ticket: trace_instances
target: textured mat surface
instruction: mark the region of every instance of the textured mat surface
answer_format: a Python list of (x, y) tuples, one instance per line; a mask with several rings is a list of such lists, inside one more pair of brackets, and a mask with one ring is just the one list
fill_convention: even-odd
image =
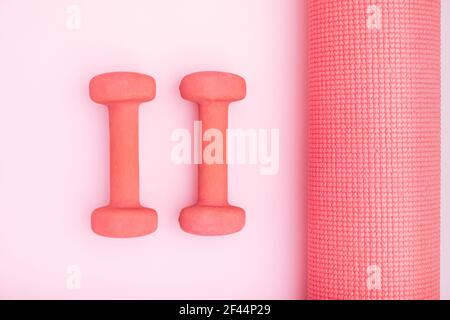
[(440, 0), (389, 0), (384, 1), (354, 0), (309, 0), (309, 131), (308, 226), (308, 298), (314, 299), (439, 299), (440, 147)]

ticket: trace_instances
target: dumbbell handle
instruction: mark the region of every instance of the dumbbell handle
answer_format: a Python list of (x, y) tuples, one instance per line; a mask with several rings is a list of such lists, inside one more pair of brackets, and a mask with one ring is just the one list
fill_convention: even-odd
[(140, 206), (139, 195), (139, 185), (138, 124), (138, 117), (139, 103), (133, 102), (122, 102), (108, 105), (109, 115), (110, 137), (110, 205), (114, 207), (132, 208)]
[[(222, 163), (205, 163), (204, 156), (202, 162), (198, 168), (198, 204), (209, 206), (224, 206), (228, 205), (227, 165), (226, 161), (227, 157), (227, 140), (228, 112), (229, 102), (224, 102), (207, 101), (199, 103), (199, 118), (202, 123), (202, 138), (204, 134), (208, 129), (216, 129), (220, 131), (222, 135), (223, 148), (222, 153)], [(202, 139), (202, 155), (206, 147), (213, 141), (205, 141)]]

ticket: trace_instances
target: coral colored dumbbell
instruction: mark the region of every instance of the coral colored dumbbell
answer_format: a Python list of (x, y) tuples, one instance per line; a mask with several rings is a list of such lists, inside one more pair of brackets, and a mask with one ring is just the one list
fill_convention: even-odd
[(156, 86), (153, 78), (143, 74), (127, 72), (114, 72), (99, 75), (93, 78), (90, 83), (90, 96), (93, 101), (107, 106), (109, 111), (110, 145), (110, 202), (108, 206), (96, 209), (92, 214), (91, 221), (92, 228), (95, 233), (104, 236), (118, 238), (138, 237), (154, 232), (157, 227), (157, 214), (155, 210), (142, 207), (139, 200), (138, 118), (138, 112), (140, 103), (153, 100), (156, 93)]
[[(246, 96), (246, 84), (244, 79), (233, 74), (218, 72), (199, 72), (187, 76), (181, 81), (180, 91), (183, 98), (198, 104), (199, 119), (202, 123), (202, 136), (208, 129), (215, 129), (221, 132), (223, 140), (223, 162), (209, 164), (204, 161), (198, 166), (198, 201), (196, 205), (185, 208), (181, 211), (179, 219), (180, 225), (183, 230), (193, 234), (209, 236), (230, 234), (237, 232), (245, 226), (245, 213), (243, 209), (228, 204), (227, 166), (226, 161), (227, 157), (226, 142), (228, 122), (228, 107), (231, 102), (241, 100)], [(208, 143), (202, 142), (202, 154)]]

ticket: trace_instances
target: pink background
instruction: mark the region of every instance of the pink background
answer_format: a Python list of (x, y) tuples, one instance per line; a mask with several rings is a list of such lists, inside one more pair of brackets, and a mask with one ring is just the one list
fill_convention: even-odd
[[(0, 83), (2, 102), (0, 111), (0, 298), (76, 298), (219, 299), (299, 299), (305, 298), (305, 227), (306, 33), (306, 1), (298, 0), (228, 0), (134, 0), (122, 1), (100, 0), (58, 0), (34, 1), (0, 0)], [(257, 165), (235, 165), (230, 168), (230, 202), (246, 209), (248, 224), (242, 232), (228, 237), (205, 238), (193, 236), (180, 231), (177, 220), (180, 209), (195, 201), (195, 167), (173, 165), (170, 159), (172, 131), (178, 128), (191, 128), (196, 110), (179, 96), (178, 83), (185, 74), (202, 70), (224, 70), (242, 75), (248, 82), (248, 97), (230, 108), (230, 125), (235, 128), (280, 129), (280, 171), (274, 176), (261, 176)], [(155, 234), (143, 238), (122, 240), (99, 237), (90, 231), (90, 212), (108, 201), (108, 138), (106, 109), (89, 101), (87, 85), (91, 77), (99, 73), (122, 70), (137, 71), (154, 76), (158, 86), (157, 99), (140, 108), (141, 199), (143, 204), (158, 210), (160, 226)], [(443, 165), (442, 298), (450, 298), (449, 212), (450, 171)], [(443, 90), (443, 164), (450, 162), (450, 115), (448, 90)], [(81, 28), (75, 31), (66, 27), (67, 7), (73, 3), (81, 8)], [(78, 265), (81, 271), (81, 289), (69, 290), (66, 286), (69, 265)], [(443, 89), (449, 84), (449, 44), (443, 41)], [(450, 32), (450, 1), (442, 1), (444, 36)]]

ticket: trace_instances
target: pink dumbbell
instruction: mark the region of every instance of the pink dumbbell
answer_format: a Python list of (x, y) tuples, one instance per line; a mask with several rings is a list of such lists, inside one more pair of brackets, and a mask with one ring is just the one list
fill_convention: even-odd
[(157, 227), (157, 214), (155, 210), (141, 207), (139, 197), (139, 171), (138, 148), (138, 111), (140, 103), (153, 100), (156, 93), (156, 86), (153, 78), (142, 74), (126, 72), (115, 72), (95, 76), (90, 83), (90, 96), (93, 101), (108, 106), (109, 114), (110, 138), (110, 202), (108, 206), (96, 209), (92, 215), (91, 222), (93, 231), (100, 235), (117, 238), (122, 238), (142, 236), (154, 232)]
[[(180, 87), (181, 96), (185, 99), (198, 103), (199, 117), (202, 122), (202, 137), (206, 130), (213, 129), (220, 130), (223, 138), (223, 163), (213, 164), (201, 163), (198, 168), (198, 203), (182, 210), (179, 219), (181, 228), (187, 232), (200, 235), (224, 235), (237, 232), (245, 226), (245, 213), (243, 209), (228, 204), (227, 163), (226, 141), (228, 122), (228, 107), (231, 102), (241, 100), (246, 96), (246, 85), (244, 79), (236, 75), (219, 72), (201, 72), (186, 76), (182, 81)], [(208, 144), (202, 142), (202, 152)]]

